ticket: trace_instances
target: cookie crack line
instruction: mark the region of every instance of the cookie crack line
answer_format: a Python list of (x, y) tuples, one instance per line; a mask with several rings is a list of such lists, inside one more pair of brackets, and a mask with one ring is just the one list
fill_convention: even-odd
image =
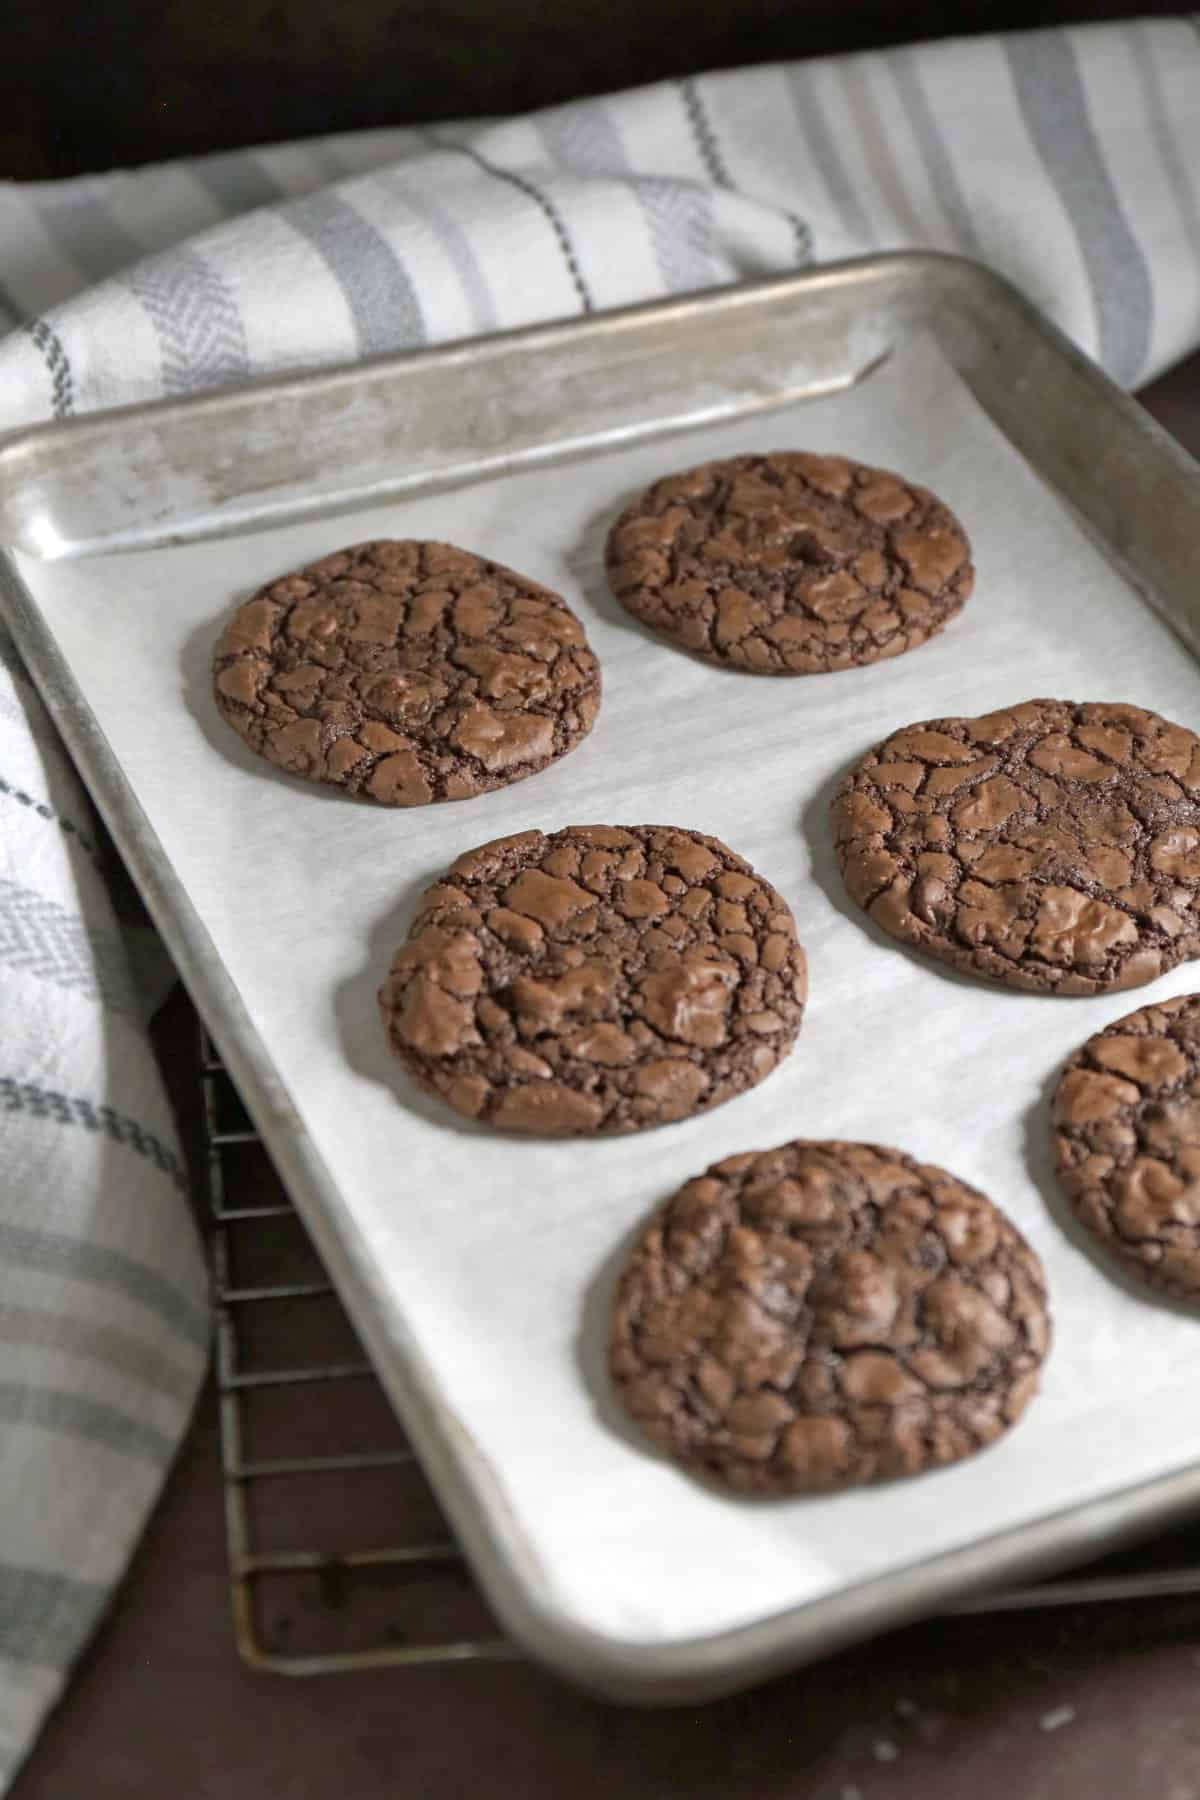
[(914, 648), (942, 629), (969, 598), (974, 579), (969, 542), (959, 522), (934, 495), (888, 471), (804, 452), (776, 452), (699, 466), (657, 482), (623, 511), (608, 536), (606, 562), (613, 591), (627, 610), (686, 650), (748, 672), (784, 674), (822, 673), (864, 664)]
[(836, 853), (851, 897), (888, 933), (960, 969), (1033, 991), (1085, 994), (1137, 985), (1200, 953), (1200, 742), (1190, 731), (1131, 704), (1034, 700), (976, 718), (939, 718), (901, 728), (873, 750), (841, 782), (831, 810)]
[(406, 807), (473, 797), (535, 774), (577, 746), (592, 727), (601, 699), (600, 667), (580, 622), (560, 596), (501, 564), (437, 541), (376, 540), (340, 551), (262, 588), (236, 612), (215, 647), (213, 670), (217, 709), (253, 750), (282, 770), (386, 805)]
[(775, 889), (727, 846), (704, 834), (668, 826), (580, 826), (547, 833), (533, 830), (487, 844), (459, 858), (421, 900), (407, 943), (398, 950), (379, 998), (390, 1045), (412, 1076), (458, 1111), (500, 1129), (544, 1135), (587, 1135), (636, 1130), (681, 1119), (730, 1099), (764, 1079), (789, 1052), (800, 1028), (807, 989), (806, 964), (790, 911)]
[(1053, 1154), (1058, 1178), (1076, 1216), (1099, 1247), (1139, 1280), (1182, 1301), (1200, 1302), (1200, 994), (1158, 1002), (1119, 1019), (1089, 1039), (1065, 1064), (1055, 1088), (1051, 1109)]
[(1009, 1219), (987, 1198), (954, 1176), (893, 1149), (868, 1144), (799, 1140), (768, 1151), (731, 1156), (684, 1185), (651, 1219), (624, 1264), (612, 1311), (608, 1363), (616, 1393), (649, 1439), (695, 1474), (744, 1492), (783, 1495), (906, 1476), (974, 1454), (1014, 1425), (1033, 1397), (1052, 1331), (1041, 1264)]
[[(716, 904), (721, 899), (717, 885), (721, 877), (711, 877), (693, 882), (691, 893), (707, 890)], [(735, 984), (735, 995), (745, 984), (746, 972), (742, 965), (731, 969), (731, 978)], [(518, 1009), (510, 991), (506, 990), (496, 994), (497, 1002), (516, 1013)], [(661, 1022), (657, 1028), (659, 1035), (669, 1039), (674, 1034)], [(551, 1037), (553, 1032), (536, 1032), (533, 1041), (542, 1036)], [(675, 1042), (688, 1043), (687, 1037), (676, 1037)], [(628, 967), (632, 968), (634, 959), (630, 958)], [(534, 914), (524, 914), (532, 919)], [(516, 911), (522, 910), (517, 906)]]

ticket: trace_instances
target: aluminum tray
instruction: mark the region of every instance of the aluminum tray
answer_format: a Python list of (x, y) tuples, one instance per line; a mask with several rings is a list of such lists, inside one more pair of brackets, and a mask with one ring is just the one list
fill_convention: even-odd
[[(651, 1644), (584, 1628), (557, 1602), (533, 1544), (511, 1515), (500, 1478), (448, 1409), (428, 1359), (393, 1319), (386, 1330), (373, 1305), (368, 1271), (333, 1182), (187, 892), (169, 861), (17, 567), (14, 551), (39, 559), (78, 558), (274, 526), (604, 450), (833, 391), (860, 380), (914, 334), (930, 330), (985, 412), (1048, 485), (1070, 500), (1105, 550), (1194, 650), (1200, 649), (1200, 473), (1189, 458), (1006, 284), (971, 264), (930, 254), (872, 258), (818, 272), (302, 378), (262, 382), (225, 394), (117, 412), (25, 433), (0, 443), (0, 572), (4, 612), (15, 637), (353, 1317), (495, 1608), (516, 1639), (565, 1674), (611, 1695), (652, 1702), (699, 1698), (730, 1690), (1003, 1580), (1053, 1570), (1144, 1534), (1200, 1503), (1200, 1465), (1134, 1484), (731, 1629)], [(490, 836), (486, 821), (463, 821), (463, 843)]]

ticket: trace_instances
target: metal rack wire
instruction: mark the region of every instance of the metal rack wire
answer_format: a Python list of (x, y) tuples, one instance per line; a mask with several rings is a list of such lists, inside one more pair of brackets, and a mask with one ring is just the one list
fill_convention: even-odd
[[(216, 1312), (215, 1349), (226, 1529), (235, 1638), (242, 1659), (257, 1668), (296, 1676), (383, 1667), (510, 1658), (517, 1653), (495, 1630), (352, 1329), (207, 1035), (200, 1027), (199, 1059)], [(254, 1194), (253, 1203), (239, 1203), (238, 1191)]]
[[(211, 1215), (216, 1319), (216, 1365), (227, 1543), (236, 1644), (242, 1659), (255, 1668), (298, 1676), (386, 1667), (512, 1659), (520, 1654), (497, 1630), (327, 1277), (207, 1034), (199, 1027), (205, 1166)], [(1140, 1551), (1112, 1557), (1068, 1578), (1004, 1591), (952, 1609), (967, 1614), (1200, 1596), (1200, 1529), (1193, 1526)]]

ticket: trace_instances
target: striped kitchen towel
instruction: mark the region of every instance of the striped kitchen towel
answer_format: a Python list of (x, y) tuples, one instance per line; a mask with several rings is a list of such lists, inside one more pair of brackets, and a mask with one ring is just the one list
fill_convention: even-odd
[(948, 43), (690, 79), (495, 124), (362, 133), (57, 184), (0, 187), (0, 303), (15, 328), (0, 343), (0, 426), (234, 382), (247, 376), (343, 361), (900, 246), (962, 251), (1002, 270), (1121, 382), (1135, 385), (1200, 339), (1200, 30), (1180, 19)]
[(146, 1037), (146, 1010), (105, 883), (100, 842), (85, 794), (7, 640), (0, 636), (0, 1493), (0, 1792), (7, 1785), (128, 1559), (184, 1429), (205, 1363), (209, 1327), (202, 1262), (188, 1207), (174, 1128)]
[[(688, 79), (505, 122), (370, 132), (46, 185), (0, 186), (0, 429), (580, 313), (883, 249), (916, 246), (963, 252), (1001, 269), (1123, 384), (1140, 383), (1200, 342), (1200, 30), (1185, 19), (979, 39)], [(0, 1440), (5, 1502), (0, 1512), (0, 1790), (17, 1765), (125, 1563), (186, 1418), (205, 1352), (204, 1285), (170, 1122), (98, 866), (94, 828), (83, 796), (9, 647), (0, 647), (0, 1342)]]

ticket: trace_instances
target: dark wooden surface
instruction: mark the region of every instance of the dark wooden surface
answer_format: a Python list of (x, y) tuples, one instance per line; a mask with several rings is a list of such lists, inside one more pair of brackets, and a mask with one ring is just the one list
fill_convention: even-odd
[[(530, 1664), (453, 1667), (300, 1680), (251, 1673), (237, 1660), (229, 1616), (215, 1412), (209, 1392), (124, 1587), (12, 1796), (12, 1800), (262, 1800), (461, 1800), (476, 1794), (495, 1800), (1059, 1800), (1200, 1800), (1200, 1599), (936, 1621), (890, 1636), (731, 1701), (649, 1714), (580, 1696)], [(1200, 361), (1198, 356), (1144, 396), (1159, 420), (1200, 454)], [(177, 999), (164, 1022), (163, 1057), (185, 1125), (195, 1122), (196, 1081), (187, 1008)], [(354, 1495), (327, 1489), (328, 1529), (349, 1541), (372, 1522), (350, 1514)], [(249, 1204), (267, 1194), (261, 1171), (230, 1198)], [(300, 1595), (272, 1629), (303, 1627), (305, 1600)], [(380, 1592), (378, 1605), (412, 1617), (398, 1594)], [(270, 1347), (277, 1364), (289, 1354), (283, 1340)], [(372, 1528), (392, 1530), (386, 1506)], [(327, 1585), (319, 1604), (340, 1601)]]
[(529, 1665), (465, 1666), (300, 1680), (248, 1673), (235, 1659), (227, 1617), (214, 1420), (207, 1402), (120, 1603), (14, 1791), (11, 1800), (467, 1800), (950, 1800), (1197, 1800), (1200, 1782), (1200, 1605), (943, 1622), (915, 1629), (728, 1702), (649, 1714), (590, 1700)]
[(291, 137), (457, 116), (503, 114), (700, 70), (873, 47), (914, 39), (1181, 10), (1166, 0), (958, 0), (954, 5), (888, 0), (51, 0), (40, 6), (0, 5), (0, 176), (31, 178), (70, 174)]

